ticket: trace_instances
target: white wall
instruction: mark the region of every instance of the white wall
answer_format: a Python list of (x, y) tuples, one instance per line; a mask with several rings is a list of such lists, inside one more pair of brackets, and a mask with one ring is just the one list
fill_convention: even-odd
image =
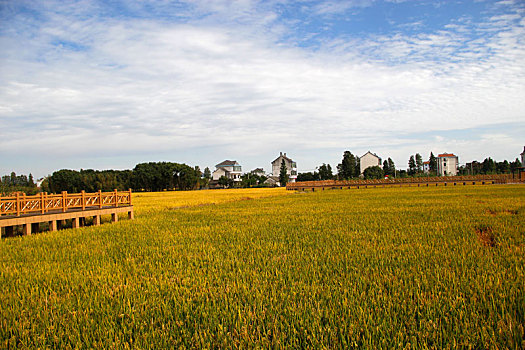
[(377, 157), (370, 153), (366, 153), (365, 155), (360, 158), (360, 173), (363, 174), (365, 169), (369, 167), (376, 166), (382, 166), (381, 163), (381, 159)]

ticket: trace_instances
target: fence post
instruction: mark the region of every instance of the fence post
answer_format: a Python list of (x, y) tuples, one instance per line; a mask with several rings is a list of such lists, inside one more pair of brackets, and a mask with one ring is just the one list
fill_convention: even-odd
[(67, 191), (62, 191), (62, 211), (65, 212), (67, 211), (67, 202), (66, 204), (67, 198)]
[(99, 209), (102, 208), (102, 191), (100, 190), (98, 191), (99, 201)]
[(81, 192), (81, 200), (82, 210), (85, 210), (85, 192), (83, 189)]
[(115, 202), (115, 207), (118, 207), (118, 194), (117, 189), (114, 190)]
[(129, 189), (129, 204), (131, 207), (132, 203), (132, 191), (130, 187)]
[(44, 194), (42, 191), (40, 194), (41, 199), (40, 197), (41, 202), (40, 200), (41, 210), (41, 214), (44, 214), (45, 211), (44, 206), (45, 208), (44, 198)]
[(20, 216), (20, 195), (17, 191), (16, 196), (16, 204), (17, 212), (17, 216)]

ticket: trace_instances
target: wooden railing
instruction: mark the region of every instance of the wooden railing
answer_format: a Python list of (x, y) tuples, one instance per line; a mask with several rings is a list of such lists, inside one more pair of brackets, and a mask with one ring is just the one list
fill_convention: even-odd
[(42, 193), (32, 196), (17, 193), (16, 196), (12, 196), (0, 197), (0, 216), (8, 216), (39, 213), (42, 214), (53, 211), (58, 211), (65, 212), (72, 209), (101, 208), (108, 207), (131, 206), (131, 190), (124, 192), (119, 192), (116, 190), (112, 192), (106, 192), (86, 193), (84, 192), (71, 194), (65, 191), (60, 194), (52, 194)]
[(501, 174), (497, 175), (482, 175), (460, 176), (419, 177), (383, 179), (369, 180), (334, 180), (312, 181), (305, 181), (286, 184), (286, 188), (290, 190), (307, 188), (328, 187), (342, 187), (349, 186), (372, 185), (387, 185), (419, 183), (433, 183), (454, 182), (458, 183), (463, 182), (485, 182), (492, 181), (499, 184), (512, 182), (518, 180), (511, 174)]

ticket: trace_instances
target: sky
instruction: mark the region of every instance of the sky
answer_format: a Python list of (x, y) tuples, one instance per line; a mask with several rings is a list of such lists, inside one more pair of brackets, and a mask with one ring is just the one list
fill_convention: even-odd
[(259, 167), (271, 172), (271, 162), (283, 151), (297, 163), (299, 172), (312, 171), (324, 162), (336, 167), (346, 149), (360, 157), (369, 150), (384, 159), (391, 157), (398, 168), (406, 168), (410, 155), (420, 153), (426, 160), (430, 153), (455, 153), (461, 164), (490, 157), (499, 161), (517, 159), (525, 144), (525, 0), (349, 0), (345, 1), (227, 0), (105, 0), (0, 0), (0, 174), (33, 174), (36, 179), (60, 169), (131, 169), (139, 162), (166, 161), (211, 168), (226, 159), (238, 161), (246, 172)]

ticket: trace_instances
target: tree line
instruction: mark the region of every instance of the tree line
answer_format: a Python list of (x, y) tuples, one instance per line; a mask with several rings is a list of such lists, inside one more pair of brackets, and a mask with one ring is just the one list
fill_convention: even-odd
[[(393, 177), (402, 177), (437, 176), (437, 158), (431, 151), (428, 161), (428, 169), (424, 170), (424, 164), (422, 156), (418, 153), (409, 157), (407, 170), (401, 169), (396, 169), (395, 164), (391, 158), (384, 160), (381, 166), (375, 166), (366, 168), (362, 176), (366, 179), (380, 179), (386, 176)], [(306, 181), (329, 180), (333, 179), (344, 180), (357, 179), (361, 177), (360, 170), (360, 161), (358, 156), (356, 156), (349, 151), (345, 151), (341, 162), (337, 166), (337, 174), (333, 173), (331, 165), (324, 163), (315, 169), (317, 171), (309, 172), (299, 173), (297, 177), (297, 181)], [(522, 165), (518, 158), (511, 162), (505, 160), (501, 162), (494, 161), (489, 157), (482, 162), (474, 161), (465, 165), (460, 166), (458, 170), (459, 175), (500, 174), (509, 174), (513, 172)]]
[(37, 193), (38, 189), (34, 181), (32, 174), (26, 175), (17, 175), (14, 171), (9, 175), (5, 175), (0, 178), (0, 194), (5, 195), (14, 192), (23, 192), (32, 195)]
[[(150, 162), (137, 164), (133, 170), (103, 170), (83, 169), (79, 171), (66, 169), (55, 171), (42, 182), (40, 190), (49, 193), (58, 193), (64, 191), (72, 193), (77, 193), (83, 190), (87, 192), (122, 190), (132, 189), (136, 191), (159, 191), (167, 189), (189, 190), (196, 189), (207, 185), (208, 181), (198, 167), (191, 167), (185, 164), (166, 162)], [(29, 194), (37, 193), (38, 189), (32, 180), (32, 176), (26, 177), (25, 175), (17, 176), (14, 172), (9, 176), (2, 176), (0, 188), (3, 194), (19, 191)]]

